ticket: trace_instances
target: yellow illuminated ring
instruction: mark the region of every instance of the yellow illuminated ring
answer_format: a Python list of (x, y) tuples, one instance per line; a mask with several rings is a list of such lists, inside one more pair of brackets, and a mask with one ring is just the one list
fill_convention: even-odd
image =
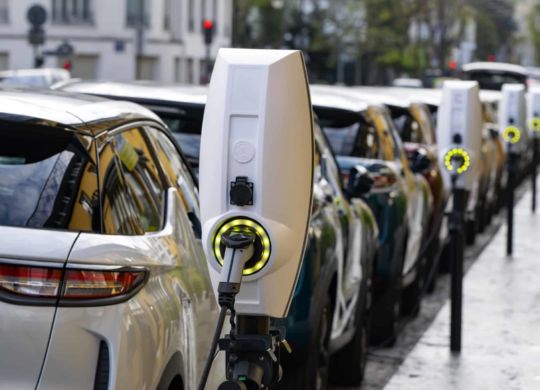
[(540, 132), (540, 118), (536, 117), (531, 119), (529, 124), (529, 128), (535, 132)]
[(457, 174), (461, 174), (467, 171), (470, 166), (470, 157), (466, 150), (462, 148), (453, 148), (446, 153), (444, 160), (444, 164), (446, 168), (449, 172), (454, 172), (454, 167), (451, 160), (455, 157), (461, 157), (463, 160), (463, 164), (456, 169)]
[(513, 126), (509, 126), (504, 130), (503, 135), (504, 140), (509, 143), (514, 144), (518, 143), (521, 137), (521, 133), (519, 129), (517, 127)]
[(262, 246), (262, 251), (259, 259), (251, 266), (243, 269), (243, 275), (246, 276), (251, 275), (259, 271), (268, 263), (271, 252), (271, 244), (269, 236), (265, 229), (259, 224), (253, 220), (248, 218), (239, 217), (231, 219), (223, 223), (216, 231), (213, 238), (213, 252), (214, 256), (221, 266), (223, 266), (224, 261), (221, 249), (221, 243), (223, 234), (233, 231), (241, 232), (242, 231), (249, 231), (255, 233)]

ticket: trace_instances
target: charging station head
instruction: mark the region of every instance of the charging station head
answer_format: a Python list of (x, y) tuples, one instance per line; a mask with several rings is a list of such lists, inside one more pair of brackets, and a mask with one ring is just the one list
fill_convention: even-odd
[(437, 125), (437, 137), (440, 153), (440, 160), (447, 179), (453, 177), (456, 186), (470, 190), (474, 184), (477, 174), (477, 162), (481, 152), (482, 133), (483, 129), (482, 109), (479, 94), (479, 88), (476, 81), (446, 81), (443, 86), (442, 97), (438, 112)]
[(528, 91), (527, 117), (528, 129), (534, 137), (540, 137), (540, 87), (533, 87)]
[(499, 104), (499, 123), (502, 135), (509, 151), (515, 153), (521, 153), (527, 143), (526, 109), (525, 85), (521, 84), (504, 84), (502, 88), (502, 93), (501, 100)]
[(211, 278), (216, 290), (219, 283), (225, 248), (223, 236), (233, 232), (251, 232), (255, 237), (253, 256), (245, 262), (242, 286), (236, 300), (237, 313), (278, 317), (286, 316), (302, 261), (310, 215), (313, 184), (313, 120), (306, 72), (302, 55), (300, 51), (273, 50), (221, 49), (218, 54), (210, 83), (202, 128), (200, 170), (200, 192), (203, 233), (203, 245), (208, 261)]

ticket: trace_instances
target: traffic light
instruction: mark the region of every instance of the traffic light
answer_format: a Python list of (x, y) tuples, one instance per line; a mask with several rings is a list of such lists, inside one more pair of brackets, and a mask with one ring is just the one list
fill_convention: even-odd
[(212, 43), (214, 30), (214, 24), (213, 20), (209, 19), (204, 19), (202, 25), (204, 36), (204, 42), (206, 45), (210, 45)]

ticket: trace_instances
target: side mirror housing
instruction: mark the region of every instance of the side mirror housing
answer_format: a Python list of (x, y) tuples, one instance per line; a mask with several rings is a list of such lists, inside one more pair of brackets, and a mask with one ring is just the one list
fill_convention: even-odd
[(346, 190), (347, 195), (351, 198), (357, 198), (362, 196), (370, 192), (374, 184), (374, 180), (368, 170), (363, 167), (360, 166), (351, 168), (347, 185)]
[(412, 156), (410, 161), (411, 163), (411, 168), (414, 173), (418, 173), (421, 174), (423, 173), (431, 167), (432, 162), (430, 158), (424, 151), (420, 150), (419, 150)]

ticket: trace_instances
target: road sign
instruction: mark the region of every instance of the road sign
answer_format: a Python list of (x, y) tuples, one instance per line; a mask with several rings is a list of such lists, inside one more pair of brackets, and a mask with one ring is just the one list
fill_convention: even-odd
[(39, 5), (33, 5), (28, 9), (27, 14), (27, 19), (30, 24), (32, 24), (32, 26), (37, 27), (41, 26), (46, 22), (47, 18), (47, 12), (45, 8), (43, 6)]
[(69, 57), (73, 56), (74, 52), (74, 47), (70, 43), (66, 41), (59, 45), (57, 49), (57, 55), (63, 57)]
[(43, 45), (45, 42), (45, 38), (46, 38), (44, 29), (40, 27), (35, 27), (31, 28), (28, 34), (28, 40), (30, 44), (35, 46), (39, 45)]

